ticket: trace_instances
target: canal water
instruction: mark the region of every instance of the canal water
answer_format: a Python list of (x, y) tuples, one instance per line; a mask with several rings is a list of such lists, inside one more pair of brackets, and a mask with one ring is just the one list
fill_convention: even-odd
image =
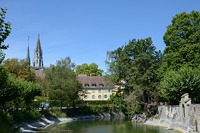
[(38, 133), (180, 133), (180, 132), (172, 130), (167, 130), (167, 129), (162, 127), (150, 126), (142, 124), (135, 123), (131, 121), (123, 119), (105, 119), (103, 120), (79, 120), (66, 123), (62, 124), (56, 124), (48, 128), (37, 132)]

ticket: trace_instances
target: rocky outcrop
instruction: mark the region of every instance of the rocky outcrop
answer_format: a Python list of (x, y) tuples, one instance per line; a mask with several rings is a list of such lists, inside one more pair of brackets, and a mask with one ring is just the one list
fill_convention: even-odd
[(87, 119), (100, 119), (112, 117), (125, 117), (124, 113), (122, 112), (114, 112), (110, 114), (111, 113), (102, 112), (100, 113), (98, 113), (94, 115), (95, 114), (91, 115), (85, 115), (73, 117), (65, 118), (48, 117), (44, 117), (39, 119), (39, 120), (35, 122), (25, 123), (26, 122), (15, 124), (15, 126), (20, 127), (21, 127), (20, 130), (21, 133), (33, 133), (37, 131), (39, 129), (45, 128), (53, 124), (58, 123), (62, 123), (69, 122), (74, 120)]
[(178, 106), (160, 106), (158, 107), (158, 111), (159, 119), (160, 123), (162, 123), (168, 126), (169, 129), (179, 129), (183, 130), (188, 133), (199, 133), (200, 129), (200, 105), (196, 104), (196, 105), (191, 104), (191, 105), (184, 107), (185, 108)]
[(147, 117), (146, 115), (142, 114), (137, 114), (133, 116), (131, 120), (137, 122), (142, 123), (146, 122), (148, 118)]
[[(158, 112), (156, 117), (149, 119), (146, 123), (146, 124), (153, 125), (165, 126), (166, 127), (169, 129), (177, 129), (183, 131), (181, 132), (190, 133), (200, 133), (200, 104), (190, 104), (192, 103), (187, 93), (181, 96), (180, 104), (175, 106), (175, 105), (162, 106), (158, 106)], [(155, 119), (156, 118), (158, 119)]]

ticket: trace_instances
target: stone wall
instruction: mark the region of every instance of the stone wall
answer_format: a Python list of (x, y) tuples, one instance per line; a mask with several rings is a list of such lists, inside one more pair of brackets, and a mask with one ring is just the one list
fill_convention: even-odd
[(160, 121), (160, 123), (165, 124), (163, 125), (168, 125), (169, 130), (170, 128), (175, 129), (179, 129), (183, 130), (188, 133), (196, 133), (200, 132), (200, 104), (187, 104), (187, 102), (181, 102), (180, 105), (176, 106), (159, 106), (158, 109), (158, 113)]

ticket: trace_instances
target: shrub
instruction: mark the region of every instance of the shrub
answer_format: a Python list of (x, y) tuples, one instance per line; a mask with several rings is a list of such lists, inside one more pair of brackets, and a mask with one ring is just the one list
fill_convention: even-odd
[(19, 127), (14, 127), (13, 125), (13, 121), (11, 115), (9, 115), (9, 114), (2, 111), (0, 111), (0, 133), (19, 133)]

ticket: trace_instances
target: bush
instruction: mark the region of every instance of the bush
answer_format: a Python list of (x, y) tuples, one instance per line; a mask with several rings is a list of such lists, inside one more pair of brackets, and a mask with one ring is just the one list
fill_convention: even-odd
[(13, 125), (13, 121), (12, 116), (7, 113), (3, 112), (4, 111), (0, 111), (0, 133), (19, 133), (19, 127), (14, 127)]
[(33, 121), (39, 119), (42, 115), (39, 113), (40, 112), (34, 109), (27, 109), (25, 110), (16, 110), (9, 113), (12, 115), (14, 123), (15, 122), (28, 122)]
[(182, 94), (183, 95), (185, 93), (189, 93), (189, 95), (196, 103), (200, 103), (200, 92), (199, 94), (200, 88), (200, 68), (194, 68), (184, 66), (177, 71), (174, 71), (172, 70), (165, 73), (164, 77), (161, 82), (161, 86), (160, 95), (162, 99), (160, 100), (164, 101), (168, 101), (173, 104), (179, 104), (179, 100)]

